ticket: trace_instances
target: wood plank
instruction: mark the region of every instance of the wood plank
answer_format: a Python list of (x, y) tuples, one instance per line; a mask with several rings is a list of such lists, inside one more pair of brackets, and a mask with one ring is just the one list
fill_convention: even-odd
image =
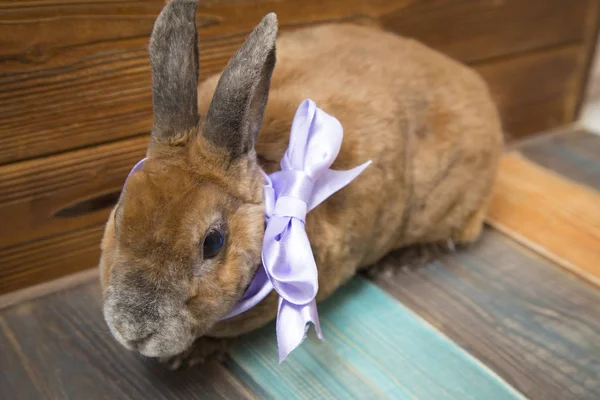
[(9, 293), (0, 295), (0, 310), (63, 290), (75, 287), (98, 279), (99, 271), (96, 264), (93, 268), (89, 268), (78, 272), (69, 274), (62, 277), (38, 284), (31, 284), (21, 290), (17, 290)]
[[(600, 398), (600, 305), (600, 292), (536, 254), (493, 230), (487, 230), (480, 242), (463, 251), (446, 256), (422, 268), (396, 270), (395, 276), (381, 275), (374, 281), (494, 370), (503, 378), (530, 399), (592, 400)], [(391, 268), (397, 265), (393, 256), (383, 263)]]
[[(443, 49), (445, 53), (464, 62), (472, 63), (563, 44), (582, 42), (594, 35), (592, 26), (588, 26), (584, 23), (597, 5), (598, 1), (577, 0), (568, 2), (561, 0), (544, 0), (545, 9), (541, 8), (539, 2), (512, 0), (504, 1), (473, 0), (469, 1), (441, 1), (437, 2), (419, 1), (411, 1), (404, 7), (383, 17), (383, 26), (407, 36), (417, 38), (433, 48)], [(469, 16), (476, 16), (477, 21), (471, 21)]]
[[(147, 399), (207, 399), (256, 398), (252, 392), (220, 364), (211, 364), (174, 372), (123, 349), (111, 336), (102, 316), (98, 281), (7, 309), (2, 312), (0, 322), (2, 329), (1, 341), (9, 346), (0, 353), (1, 373), (11, 381), (1, 385), (3, 398), (12, 399), (23, 398), (33, 383), (40, 394), (39, 398), (50, 399), (74, 398), (79, 399), (119, 399), (124, 398)], [(9, 363), (9, 358), (16, 353), (19, 361)], [(27, 377), (22, 372), (23, 365), (27, 372)]]
[[(149, 131), (151, 120), (149, 64), (146, 49), (153, 22), (164, 0), (83, 2), (46, 0), (25, 2), (1, 1), (0, 6), (0, 112), (4, 121), (0, 126), (0, 164), (12, 162), (129, 137)], [(308, 0), (301, 3), (291, 0), (232, 1), (201, 2), (198, 12), (199, 33), (201, 40), (201, 78), (219, 71), (255, 24), (270, 10), (278, 13), (283, 31), (322, 22), (343, 21), (380, 25), (387, 29), (419, 39), (465, 62), (475, 62), (532, 50), (571, 43), (583, 43), (587, 33), (584, 21), (589, 8), (599, 0), (548, 0), (543, 3), (517, 0), (493, 1), (489, 0), (428, 2), (420, 0), (349, 0), (342, 3), (334, 0)], [(556, 104), (531, 117), (551, 118)], [(560, 74), (552, 82), (563, 82), (574, 78)], [(581, 59), (583, 46), (576, 55)]]
[(553, 172), (539, 166), (516, 153), (508, 153), (502, 157), (498, 176), (493, 191), (492, 199), (487, 219), (490, 225), (518, 241), (548, 257), (557, 263), (600, 286), (600, 193), (568, 180)]
[(405, 398), (441, 400), (446, 399), (517, 399), (521, 396), (478, 362), (402, 305), (365, 280), (356, 278), (319, 306), (321, 323), (326, 342), (306, 340), (279, 366), (274, 324), (247, 336), (235, 346), (231, 354), (232, 361), (243, 371), (242, 378), (248, 376), (265, 391), (270, 398), (312, 399), (369, 398)]
[(544, 131), (571, 122), (574, 117), (571, 105), (567, 100), (579, 73), (579, 55), (583, 48), (577, 45), (533, 53), (523, 56), (474, 67), (484, 78), (487, 82), (500, 111), (505, 132), (513, 138)]
[(104, 229), (104, 224), (97, 224), (87, 227), (14, 245), (0, 247), (0, 259), (2, 263), (0, 270), (0, 295), (19, 289), (57, 278), (89, 268), (97, 266), (100, 255), (100, 243)]
[(600, 136), (572, 127), (563, 134), (544, 138), (533, 143), (526, 143), (517, 147), (518, 151), (528, 159), (545, 168), (550, 169), (571, 180), (588, 186), (600, 192)]
[(110, 208), (116, 201), (127, 174), (135, 163), (144, 156), (149, 138), (142, 137), (44, 158), (0, 167), (0, 218), (3, 222), (0, 226), (0, 246), (5, 247), (67, 231), (78, 229), (105, 222), (110, 212)]
[[(32, 381), (27, 369), (30, 365), (23, 364), (17, 352), (11, 343), (11, 340), (7, 337), (4, 329), (0, 329), (0, 347), (2, 355), (0, 357), (2, 364), (2, 373), (0, 373), (0, 397), (4, 399), (25, 400), (38, 399), (41, 395), (37, 389), (34, 381)], [(5, 323), (0, 315), (0, 326), (1, 328)], [(12, 335), (10, 339), (15, 339)]]

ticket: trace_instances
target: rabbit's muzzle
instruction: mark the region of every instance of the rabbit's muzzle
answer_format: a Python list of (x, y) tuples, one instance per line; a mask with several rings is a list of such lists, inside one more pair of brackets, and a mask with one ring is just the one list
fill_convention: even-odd
[(184, 298), (175, 290), (171, 290), (159, 287), (152, 290), (146, 284), (142, 287), (131, 282), (114, 281), (106, 290), (104, 302), (104, 316), (112, 334), (122, 345), (130, 350), (137, 351), (148, 357), (164, 357), (173, 356), (184, 351), (192, 344), (195, 339), (193, 319), (191, 314), (186, 308)]

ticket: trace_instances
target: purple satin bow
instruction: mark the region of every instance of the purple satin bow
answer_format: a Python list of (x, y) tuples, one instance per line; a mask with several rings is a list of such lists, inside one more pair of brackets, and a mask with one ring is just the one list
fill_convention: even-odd
[(267, 225), (263, 241), (262, 258), (264, 268), (260, 268), (247, 292), (225, 318), (229, 318), (245, 311), (261, 301), (273, 288), (280, 295), (276, 326), (280, 363), (305, 339), (309, 324), (313, 323), (318, 337), (323, 340), (315, 299), (318, 289), (318, 275), (317, 268), (305, 229), (306, 214), (358, 176), (371, 162), (367, 162), (349, 171), (336, 171), (329, 169), (339, 152), (343, 136), (343, 130), (339, 121), (318, 108), (312, 100), (305, 100), (299, 107), (293, 120), (289, 146), (281, 162), (281, 170), (270, 175), (263, 174), (265, 178), (265, 210)]
[[(242, 298), (222, 320), (241, 314), (261, 302), (274, 288), (280, 297), (276, 325), (280, 363), (304, 340), (310, 322), (314, 325), (318, 338), (323, 339), (315, 300), (318, 289), (318, 271), (305, 229), (306, 214), (357, 177), (372, 161), (367, 162), (348, 171), (334, 171), (329, 168), (339, 153), (344, 132), (339, 121), (318, 108), (312, 100), (306, 99), (298, 108), (292, 124), (289, 146), (281, 161), (281, 170), (270, 175), (261, 171), (265, 179), (264, 192), (265, 213), (267, 224), (263, 241), (262, 256), (263, 266), (259, 269)], [(141, 169), (146, 159), (144, 158), (133, 167), (130, 174)]]

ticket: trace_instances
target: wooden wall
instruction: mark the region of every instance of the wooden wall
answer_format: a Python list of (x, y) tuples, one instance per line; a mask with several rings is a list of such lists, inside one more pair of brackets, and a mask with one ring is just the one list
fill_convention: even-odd
[[(96, 265), (103, 224), (131, 166), (143, 156), (151, 123), (150, 74), (146, 48), (152, 25), (163, 4), (163, 0), (118, 1), (114, 0), (12, 0), (0, 2), (0, 294)], [(488, 80), (502, 114), (507, 134), (516, 137), (530, 134), (572, 121), (577, 110), (596, 34), (600, 0), (210, 0), (202, 1), (197, 14), (201, 51), (201, 79), (220, 70), (261, 17), (272, 10), (278, 13), (282, 31), (322, 22), (343, 21), (374, 25), (415, 38), (476, 68)]]
[(585, 89), (585, 94), (582, 100), (579, 117), (581, 124), (590, 131), (595, 133), (600, 134), (600, 41), (596, 41), (595, 49), (592, 57)]

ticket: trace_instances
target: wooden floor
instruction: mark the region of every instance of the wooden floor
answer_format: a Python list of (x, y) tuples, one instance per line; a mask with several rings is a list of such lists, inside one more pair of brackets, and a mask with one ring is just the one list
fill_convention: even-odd
[[(600, 167), (598, 163), (600, 148), (595, 141), (597, 137), (575, 133), (572, 140), (567, 141), (569, 146), (560, 144), (565, 141), (558, 138), (546, 142), (544, 146), (519, 152), (508, 152), (502, 158), (499, 173), (494, 187), (492, 199), (487, 219), (492, 226), (520, 243), (532, 248), (564, 267), (600, 286), (600, 195), (597, 184), (600, 179)], [(531, 154), (542, 163), (555, 166), (561, 170), (562, 175), (540, 165), (531, 160)], [(569, 175), (579, 176), (575, 179), (568, 179)], [(562, 158), (552, 153), (561, 154)], [(582, 184), (576, 181), (582, 181), (587, 184)], [(585, 173), (578, 174), (583, 169)]]
[[(512, 207), (514, 198), (525, 194), (499, 192), (493, 201), (497, 216), (478, 243), (418, 268), (395, 268), (393, 274), (381, 274), (369, 281), (360, 276), (319, 307), (327, 342), (319, 343), (308, 340), (283, 364), (278, 366), (272, 325), (239, 341), (223, 364), (211, 364), (174, 372), (167, 371), (163, 366), (124, 350), (110, 335), (101, 315), (99, 286), (95, 280), (33, 300), (24, 301), (0, 311), (0, 399), (101, 399), (322, 398), (499, 399), (600, 399), (600, 290), (582, 271), (569, 269), (560, 256), (562, 249), (522, 227), (531, 222), (523, 215), (523, 224), (501, 224), (506, 207)], [(561, 179), (583, 191), (600, 192), (600, 137), (573, 130), (531, 141), (518, 150), (536, 168)], [(589, 197), (571, 207), (590, 208)], [(398, 261), (393, 255), (382, 262), (394, 266)], [(570, 193), (556, 194), (559, 205)], [(561, 226), (552, 227), (556, 235), (562, 234)], [(500, 233), (495, 225), (510, 227)]]

